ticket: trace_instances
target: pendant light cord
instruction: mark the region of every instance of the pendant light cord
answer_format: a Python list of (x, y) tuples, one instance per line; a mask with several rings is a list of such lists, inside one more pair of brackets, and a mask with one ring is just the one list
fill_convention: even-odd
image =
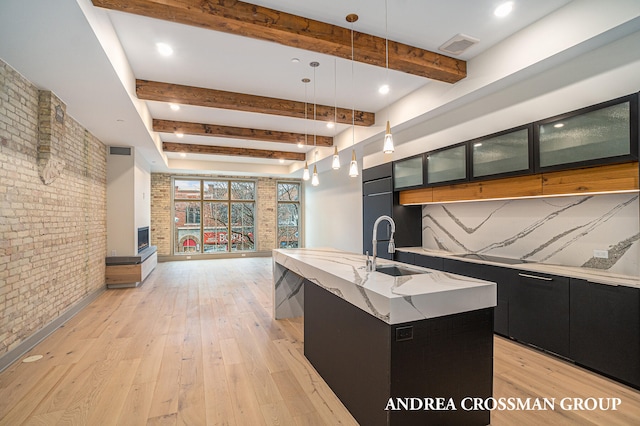
[[(389, 76), (389, 62), (388, 39), (388, 9), (387, 5), (389, 0), (385, 0), (385, 46), (386, 68), (386, 83), (390, 91)], [(386, 110), (387, 121), (389, 121), (389, 113), (390, 105), (388, 102)]]
[(352, 98), (353, 96), (352, 103), (352, 146), (356, 145), (355, 144), (355, 106), (354, 73), (354, 36), (353, 21), (351, 24), (351, 57), (352, 55), (351, 62), (351, 76)]

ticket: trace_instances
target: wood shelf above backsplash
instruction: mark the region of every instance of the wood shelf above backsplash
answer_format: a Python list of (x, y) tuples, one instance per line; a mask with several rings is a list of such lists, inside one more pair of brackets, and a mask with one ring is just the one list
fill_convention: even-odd
[(614, 192), (639, 190), (639, 162), (630, 162), (619, 164), (598, 166), (588, 168), (541, 173), (532, 175), (450, 185), (400, 191), (400, 204), (407, 205), (462, 201), (484, 200), (510, 198), (520, 198)]

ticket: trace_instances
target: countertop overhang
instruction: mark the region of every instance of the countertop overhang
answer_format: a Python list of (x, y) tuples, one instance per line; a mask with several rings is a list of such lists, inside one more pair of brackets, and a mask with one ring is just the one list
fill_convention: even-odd
[[(367, 272), (365, 266), (366, 256), (330, 248), (316, 249), (273, 249), (273, 258), (274, 262), (389, 324), (398, 324), (497, 306), (497, 287), (495, 283), (415, 266), (409, 267), (422, 273), (395, 277), (379, 272)], [(378, 266), (388, 265), (407, 266), (403, 263), (377, 259)]]

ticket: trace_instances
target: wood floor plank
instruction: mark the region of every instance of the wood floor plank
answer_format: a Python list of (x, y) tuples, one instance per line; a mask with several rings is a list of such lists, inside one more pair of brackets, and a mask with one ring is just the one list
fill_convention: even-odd
[(4, 415), (1, 420), (1, 424), (13, 425), (17, 425), (27, 421), (33, 414), (37, 406), (51, 391), (62, 378), (68, 373), (70, 366), (64, 365), (52, 367), (46, 374), (45, 373), (34, 386), (29, 389), (28, 393), (28, 397), (23, 397), (10, 406), (5, 408)]
[(173, 334), (167, 336), (166, 342), (163, 351), (163, 355), (152, 400), (152, 404), (149, 413), (150, 418), (169, 416), (176, 413), (178, 409), (178, 399), (181, 361), (182, 353), (183, 335), (179, 334)]
[(134, 426), (143, 425), (147, 423), (149, 411), (151, 406), (153, 394), (155, 387), (155, 382), (148, 382), (136, 383), (134, 378), (134, 383), (126, 394), (125, 402), (119, 413), (117, 424), (123, 426)]
[(238, 424), (245, 425), (262, 425), (266, 424), (260, 410), (260, 405), (251, 385), (249, 373), (248, 375), (243, 364), (231, 364), (225, 366), (225, 373), (234, 412), (234, 416)]
[[(45, 355), (40, 361), (28, 364), (17, 362), (0, 374), (0, 426), (29, 425), (85, 425), (100, 418), (99, 424), (138, 425), (210, 425), (239, 426), (267, 424), (286, 425), (356, 425), (355, 421), (304, 356), (304, 336), (303, 317), (276, 321), (272, 317), (272, 260), (268, 258), (232, 259), (161, 263), (145, 283), (137, 288), (106, 291), (82, 311), (28, 353)], [(494, 397), (536, 398), (615, 397), (623, 401), (616, 412), (598, 410), (492, 411), (491, 425), (638, 425), (640, 417), (640, 392), (560, 359), (498, 336), (494, 340)]]

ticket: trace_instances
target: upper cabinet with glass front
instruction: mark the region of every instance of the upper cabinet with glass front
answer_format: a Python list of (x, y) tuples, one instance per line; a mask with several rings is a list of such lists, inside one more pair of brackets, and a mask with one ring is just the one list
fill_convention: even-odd
[(463, 143), (447, 148), (436, 151), (430, 152), (426, 155), (427, 185), (461, 182), (467, 180), (467, 144)]
[(630, 161), (638, 158), (638, 94), (628, 96), (537, 122), (534, 127), (536, 147), (536, 171), (555, 170), (576, 167), (584, 167), (599, 164)]
[(532, 135), (531, 126), (527, 125), (473, 140), (468, 143), (471, 155), (471, 179), (475, 180), (516, 175), (530, 173), (533, 169), (532, 142)]
[(424, 185), (424, 175), (423, 154), (417, 156), (393, 162), (393, 180), (394, 190), (401, 190), (420, 187)]

